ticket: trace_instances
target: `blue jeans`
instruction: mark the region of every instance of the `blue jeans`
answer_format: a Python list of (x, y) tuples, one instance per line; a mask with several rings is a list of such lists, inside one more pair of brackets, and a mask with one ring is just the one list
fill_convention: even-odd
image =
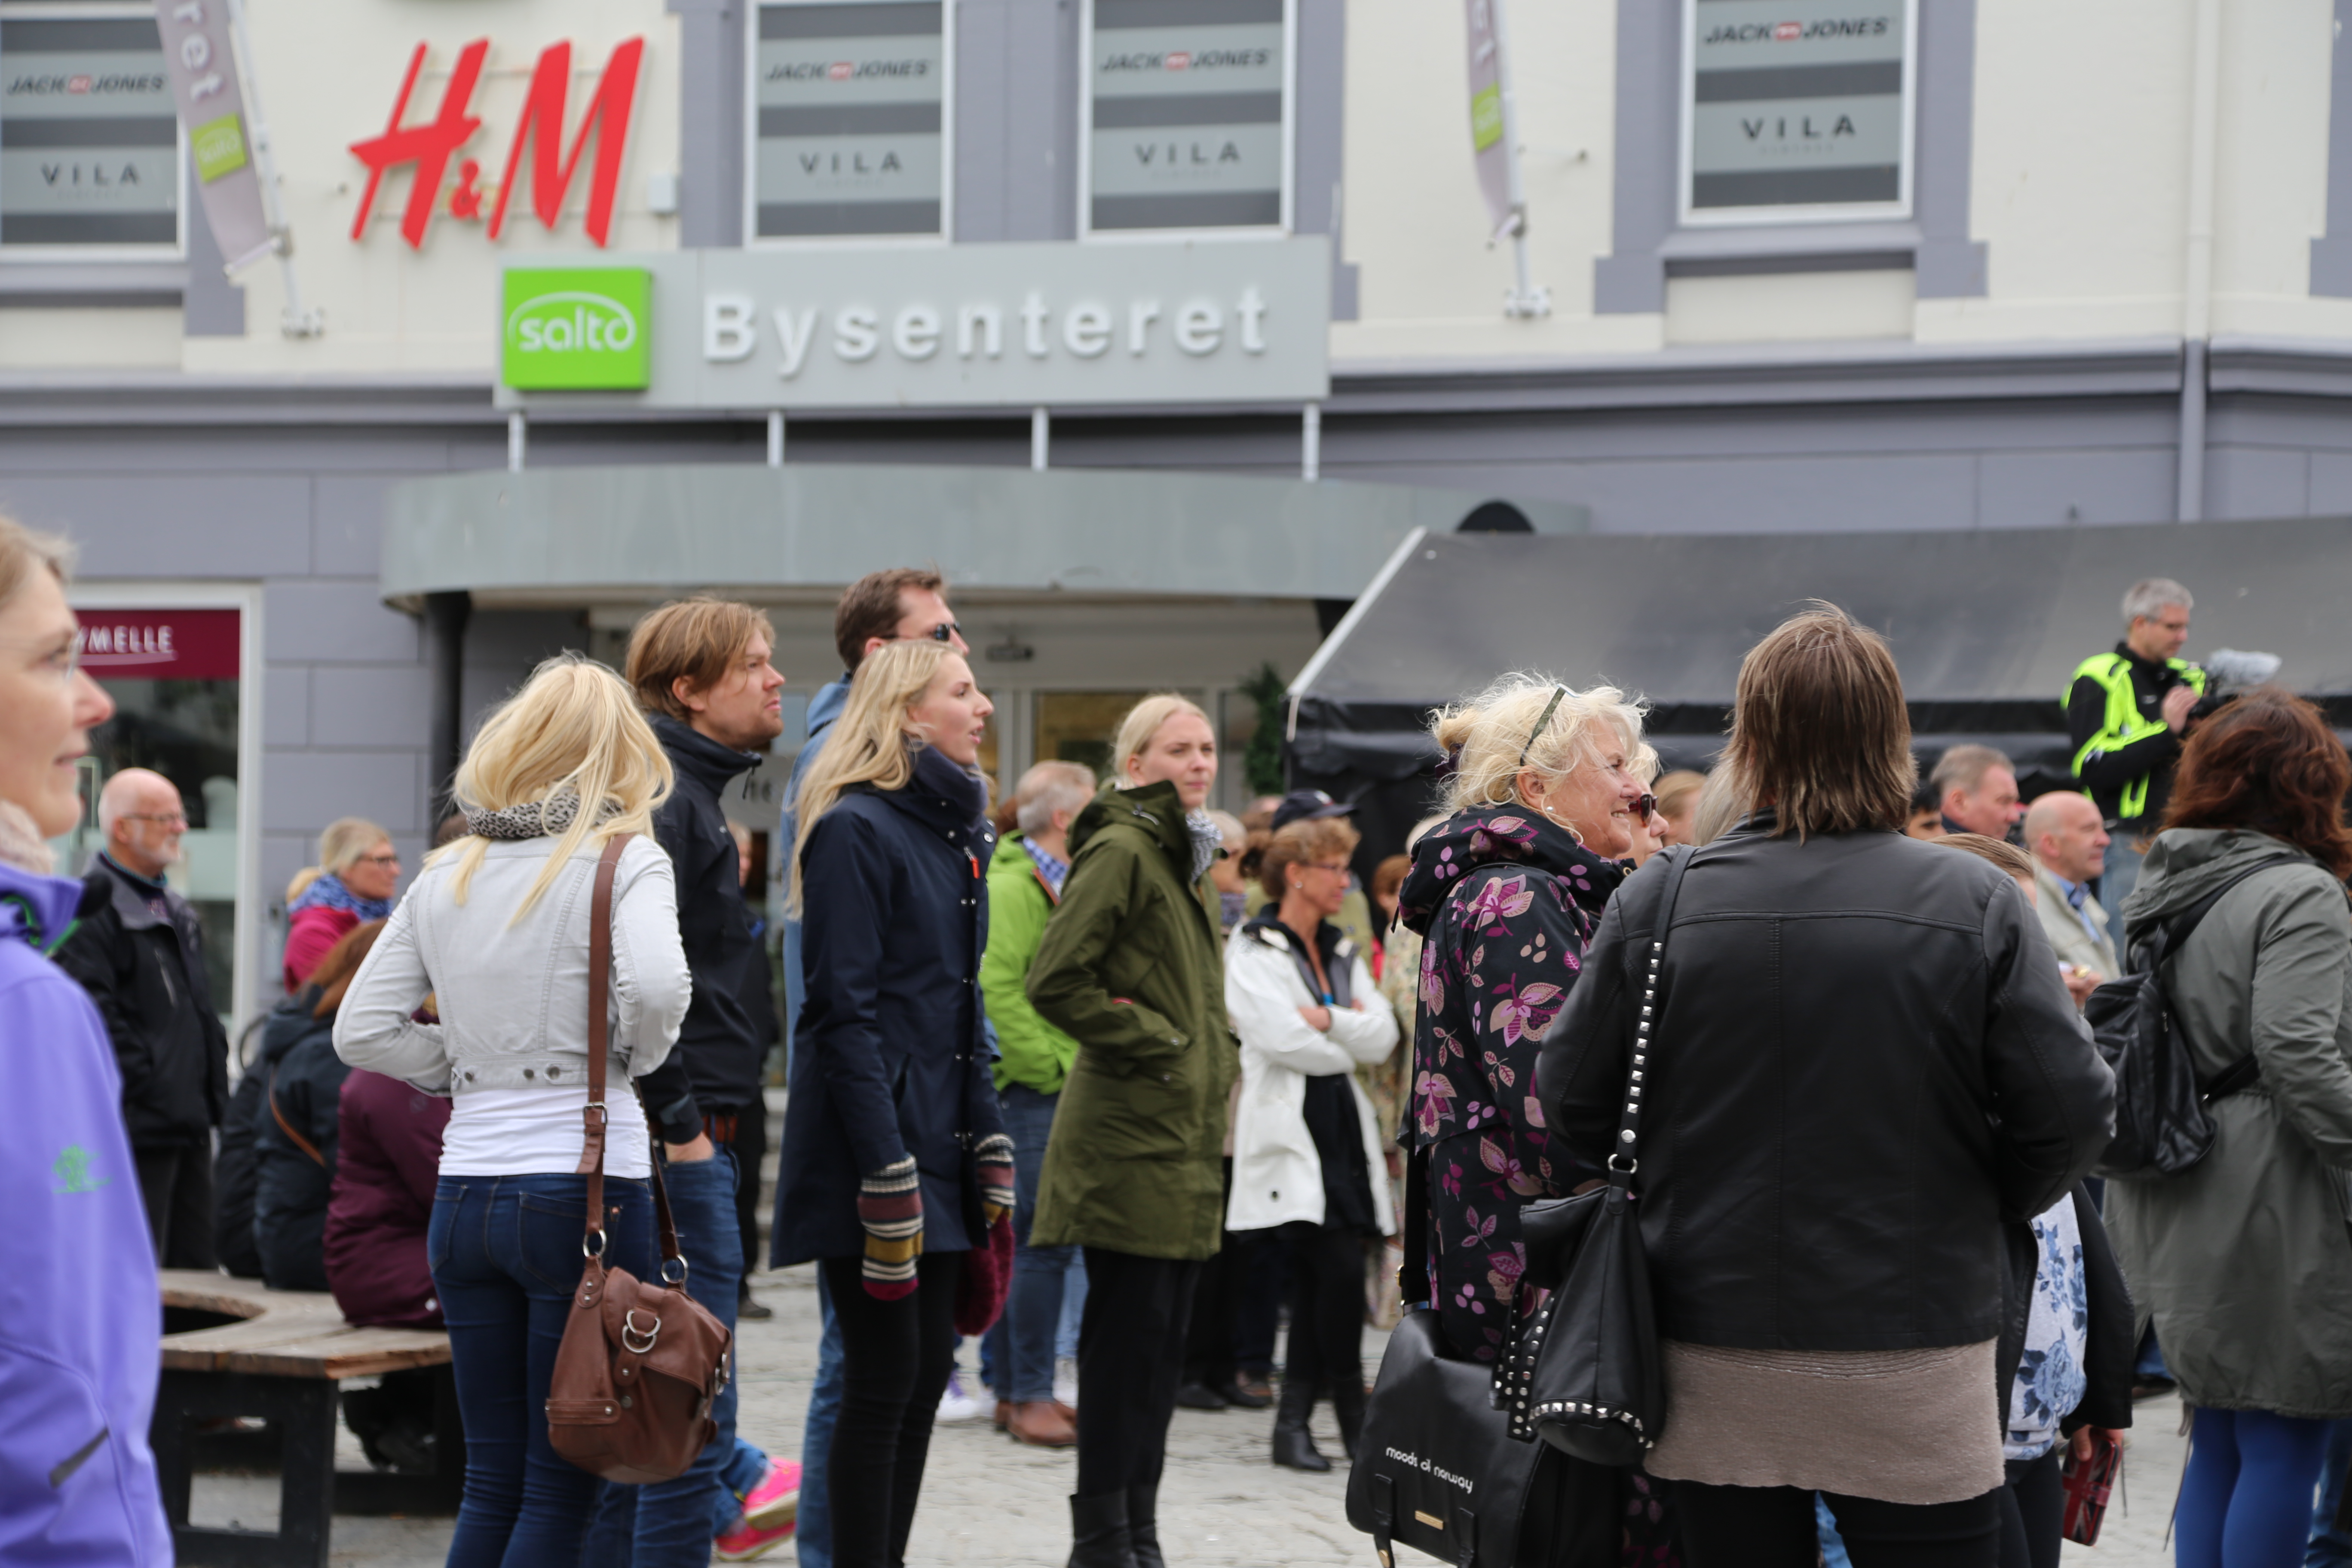
[(2333, 1423), (2260, 1412), (2199, 1408), (2194, 1411), (2189, 1456), (2175, 1514), (2176, 1568), (2293, 1568), (2304, 1559), (2312, 1520), (2311, 1506)]
[(1837, 1531), (1834, 1519), (1825, 1500), (1817, 1492), (1814, 1497), (1817, 1533), (1824, 1568), (1852, 1568), (1851, 1560), (1842, 1537)]
[(2352, 1533), (2336, 1527), (2336, 1518), (2346, 1487), (2347, 1468), (2352, 1468), (2352, 1420), (2329, 1421), (2329, 1431), (2323, 1458), (2321, 1477), (2303, 1568), (2346, 1568), (2352, 1563)]
[(1013, 1226), (1017, 1251), (1005, 1309), (987, 1337), (986, 1359), (1000, 1382), (993, 1383), (998, 1397), (1021, 1404), (1052, 1399), (1055, 1361), (1066, 1286), (1071, 1271), (1079, 1266), (1080, 1249), (1074, 1246), (1033, 1248), (1029, 1243), (1044, 1157), (1058, 1098), (1013, 1082), (998, 1094), (1005, 1131), (1013, 1142), (1016, 1203)]
[[(439, 1177), (427, 1235), (427, 1256), (447, 1328), (467, 1452), (463, 1499), (447, 1560), (450, 1568), (531, 1568), (577, 1560), (599, 1482), (554, 1453), (543, 1409), (553, 1366), (583, 1267), (585, 1176), (551, 1174)], [(605, 1178), (607, 1258), (641, 1278), (654, 1266), (654, 1227), (648, 1183)]]
[[(585, 1568), (705, 1568), (711, 1556), (712, 1521), (723, 1509), (728, 1523), (738, 1510), (720, 1477), (736, 1456), (737, 1389), (732, 1375), (712, 1408), (718, 1432), (686, 1472), (672, 1480), (638, 1486), (606, 1484), (580, 1563)], [(743, 1267), (740, 1225), (735, 1207), (736, 1176), (731, 1153), (722, 1148), (711, 1160), (666, 1163), (665, 1179), (681, 1251), (688, 1266), (688, 1289), (733, 1332)]]
[(733, 1440), (733, 1452), (724, 1462), (719, 1476), (720, 1489), (715, 1501), (709, 1535), (715, 1537), (730, 1531), (743, 1513), (741, 1500), (765, 1479), (771, 1468), (770, 1457), (762, 1450), (738, 1436)]
[(2105, 853), (2098, 899), (2108, 916), (2109, 933), (2118, 957), (2123, 960), (2127, 970), (2130, 966), (2125, 938), (2124, 900), (2137, 884), (2144, 857), (2135, 847), (2135, 841), (2144, 829), (2153, 836), (2155, 823), (2137, 820), (2116, 825)]
[(804, 1423), (801, 1499), (795, 1536), (797, 1559), (802, 1568), (833, 1568), (829, 1459), (844, 1390), (844, 1360), (842, 1341), (822, 1267), (817, 1274), (822, 1328), (817, 1372)]

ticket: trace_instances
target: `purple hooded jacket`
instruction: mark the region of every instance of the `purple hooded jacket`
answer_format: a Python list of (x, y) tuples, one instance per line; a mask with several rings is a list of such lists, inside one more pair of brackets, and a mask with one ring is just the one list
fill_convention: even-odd
[(9, 1093), (0, 1097), (0, 1180), (16, 1265), (0, 1271), (0, 1562), (13, 1564), (143, 1565), (171, 1563), (173, 1549), (148, 1437), (159, 1380), (162, 1311), (152, 1244), (122, 1119), (117, 1064), (97, 1010), (81, 987), (41, 955), (71, 921), (83, 885), (0, 865), (0, 1046)]

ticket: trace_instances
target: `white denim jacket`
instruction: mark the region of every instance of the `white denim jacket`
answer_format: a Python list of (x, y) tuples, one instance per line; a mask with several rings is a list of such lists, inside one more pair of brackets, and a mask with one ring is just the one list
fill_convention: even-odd
[[(404, 897), (354, 979), (337, 1016), (333, 1045), (344, 1062), (405, 1080), (429, 1093), (455, 1097), (478, 1089), (571, 1089), (586, 1081), (590, 912), (598, 847), (574, 855), (527, 915), (511, 919), (546, 861), (553, 838), (491, 842), (461, 905), (453, 897), (454, 857), (425, 869)], [(616, 868), (612, 915), (612, 967), (608, 991), (609, 1093), (659, 1067), (673, 1048), (691, 996), (691, 980), (681, 945), (672, 863), (652, 837), (639, 836), (626, 845)], [(438, 1024), (414, 1023), (410, 1016), (428, 992), (436, 995)]]

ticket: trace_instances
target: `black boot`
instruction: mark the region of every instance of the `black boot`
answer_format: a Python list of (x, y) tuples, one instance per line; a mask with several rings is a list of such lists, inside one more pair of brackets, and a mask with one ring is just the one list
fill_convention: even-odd
[(1073, 1525), (1073, 1548), (1066, 1568), (1139, 1568), (1131, 1543), (1128, 1512), (1128, 1493), (1121, 1491), (1089, 1497), (1070, 1497)]
[(1357, 1457), (1364, 1417), (1366, 1398), (1360, 1376), (1344, 1375), (1333, 1382), (1331, 1392), (1333, 1408), (1347, 1457), (1352, 1462)]
[(1135, 1568), (1164, 1568), (1164, 1563), (1156, 1531), (1156, 1505), (1157, 1483), (1144, 1486), (1131, 1486), (1126, 1490), (1127, 1516)]
[(1328, 1472), (1332, 1467), (1314, 1445), (1307, 1425), (1315, 1402), (1316, 1385), (1312, 1378), (1286, 1375), (1282, 1385), (1272, 1441), (1272, 1462), (1276, 1465), (1312, 1473)]

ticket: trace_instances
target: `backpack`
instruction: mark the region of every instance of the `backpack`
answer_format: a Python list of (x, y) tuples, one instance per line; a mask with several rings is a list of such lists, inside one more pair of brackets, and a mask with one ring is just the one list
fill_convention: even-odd
[(2163, 984), (2162, 971), (2220, 899), (2249, 878), (2286, 862), (2286, 858), (2273, 858), (2249, 868), (2162, 927), (2131, 952), (2137, 968), (2095, 989), (2084, 1008), (2095, 1047), (2116, 1076), (2115, 1133), (2094, 1171), (2108, 1178), (2148, 1178), (2180, 1174), (2208, 1155), (2217, 1136), (2207, 1106), (2248, 1087), (2260, 1079), (2260, 1066), (2250, 1051), (2207, 1083), (2199, 1084), (2193, 1061)]

